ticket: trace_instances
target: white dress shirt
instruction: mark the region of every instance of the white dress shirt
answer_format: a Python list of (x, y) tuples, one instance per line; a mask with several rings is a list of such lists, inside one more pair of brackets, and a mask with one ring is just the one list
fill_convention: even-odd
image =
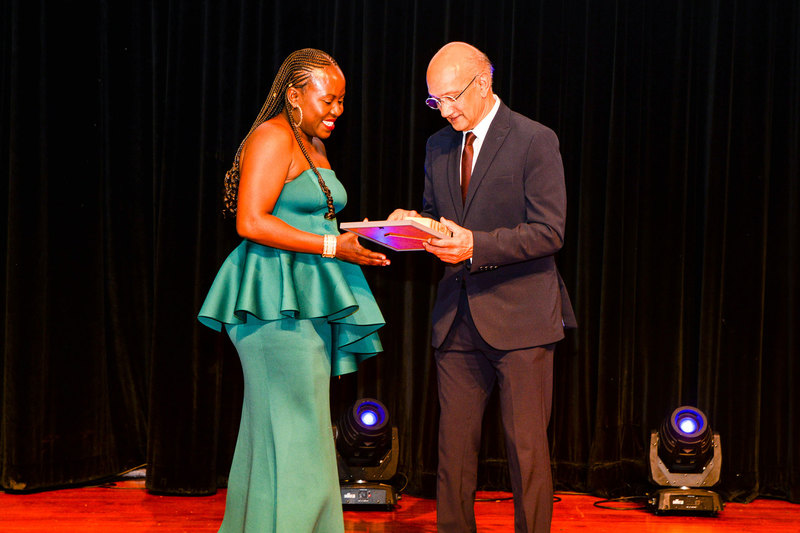
[[(497, 95), (493, 95), (495, 102), (491, 110), (479, 123), (472, 131), (476, 138), (473, 142), (473, 150), (472, 167), (473, 171), (484, 139), (488, 132), (488, 130), (499, 108), (500, 100)], [(462, 152), (463, 150), (464, 144), (467, 131), (464, 131), (462, 137)]]

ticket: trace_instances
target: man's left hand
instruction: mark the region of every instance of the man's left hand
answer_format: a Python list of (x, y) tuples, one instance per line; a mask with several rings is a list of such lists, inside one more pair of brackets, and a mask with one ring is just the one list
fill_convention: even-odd
[(452, 231), (452, 237), (446, 238), (432, 238), (424, 243), (425, 250), (435, 255), (444, 262), (453, 264), (465, 261), (473, 256), (473, 235), (471, 231), (458, 225), (453, 222), (442, 217), (440, 220), (448, 229)]

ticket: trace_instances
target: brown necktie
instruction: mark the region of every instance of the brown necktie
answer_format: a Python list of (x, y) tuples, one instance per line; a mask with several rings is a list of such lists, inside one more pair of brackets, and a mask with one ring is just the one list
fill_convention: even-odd
[(466, 136), (461, 158), (461, 187), (462, 205), (465, 201), (472, 171), (473, 151), (473, 143), (476, 137), (471, 131), (466, 134)]

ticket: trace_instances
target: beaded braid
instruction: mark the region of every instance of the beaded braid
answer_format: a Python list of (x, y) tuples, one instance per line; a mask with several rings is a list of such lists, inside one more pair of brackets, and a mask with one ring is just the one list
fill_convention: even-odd
[(295, 137), (303, 154), (316, 176), (327, 201), (327, 212), (324, 217), (329, 220), (336, 218), (332, 195), (316, 166), (313, 162), (300, 136), (299, 126), (294, 119), (291, 106), (288, 101), (287, 89), (291, 87), (302, 89), (307, 83), (314, 69), (337, 65), (336, 61), (328, 54), (322, 51), (310, 48), (305, 48), (291, 53), (284, 61), (276, 75), (268, 96), (251, 128), (238, 147), (232, 166), (226, 173), (224, 180), (224, 214), (235, 216), (237, 207), (239, 178), (240, 174), (239, 169), (240, 157), (244, 144), (254, 130), (264, 122), (285, 111)]

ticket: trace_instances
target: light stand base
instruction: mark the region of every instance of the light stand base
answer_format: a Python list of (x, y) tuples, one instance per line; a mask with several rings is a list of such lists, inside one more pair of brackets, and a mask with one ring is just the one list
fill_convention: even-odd
[(347, 506), (352, 505), (366, 505), (392, 507), (397, 503), (397, 496), (393, 487), (387, 484), (370, 482), (353, 482), (349, 483), (340, 483), (342, 504)]
[(670, 488), (657, 491), (649, 503), (656, 515), (671, 514), (714, 515), (723, 509), (723, 505), (719, 496), (716, 492), (706, 489), (684, 488)]

